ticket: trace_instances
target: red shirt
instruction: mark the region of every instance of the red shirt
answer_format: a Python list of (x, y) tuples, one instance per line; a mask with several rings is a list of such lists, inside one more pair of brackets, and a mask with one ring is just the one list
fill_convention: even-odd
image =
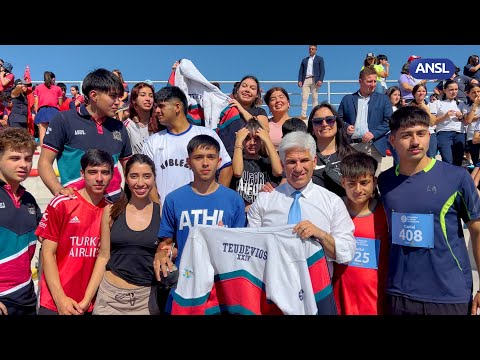
[(4, 78), (6, 78), (10, 81), (4, 86), (3, 86), (0, 81), (0, 91), (4, 91), (9, 89), (13, 87), (15, 78), (13, 74), (12, 73), (8, 73), (10, 74), (4, 76)]
[[(100, 227), (103, 210), (107, 203), (104, 199), (96, 206), (85, 200), (76, 190), (76, 198), (70, 200), (68, 196), (60, 195), (51, 200), (35, 233), (36, 235), (58, 243), (56, 254), (56, 260), (61, 284), (66, 295), (78, 302), (82, 300), (92, 273), (99, 249), (100, 237)], [(40, 282), (40, 305), (56, 312), (57, 308), (49, 290), (43, 272)], [(93, 301), (89, 307), (88, 312), (93, 311)]]
[(333, 289), (339, 315), (375, 315), (384, 313), (385, 305), (385, 291), (388, 261), (389, 244), (388, 241), (388, 227), (385, 212), (382, 204), (378, 203), (373, 213), (365, 216), (352, 217), (355, 227), (354, 236), (363, 238), (380, 240), (380, 247), (378, 265), (378, 269), (356, 267), (345, 264), (334, 264)]
[(62, 104), (59, 109), (61, 111), (66, 111), (70, 110), (70, 108), (69, 106), (73, 99), (65, 97), (63, 100)]
[(81, 104), (84, 104), (84, 96), (79, 94), (74, 98), (72, 98), (72, 101), (78, 101), (81, 103), (77, 106), (76, 107), (78, 113), (79, 109), (79, 108)]
[(40, 84), (35, 88), (34, 92), (34, 96), (38, 98), (38, 110), (43, 106), (50, 106), (59, 109), (58, 100), (63, 98), (63, 93), (60, 87), (52, 84), (50, 88), (47, 88), (45, 84)]

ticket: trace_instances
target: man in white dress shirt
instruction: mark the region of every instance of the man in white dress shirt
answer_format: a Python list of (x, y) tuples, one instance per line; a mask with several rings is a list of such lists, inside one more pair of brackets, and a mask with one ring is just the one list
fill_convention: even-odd
[(344, 203), (340, 197), (324, 188), (314, 184), (311, 179), (316, 163), (316, 143), (311, 135), (303, 132), (293, 132), (286, 135), (282, 140), (278, 148), (287, 181), (270, 192), (261, 192), (251, 206), (247, 215), (249, 227), (261, 227), (287, 225), (289, 210), (294, 200), (293, 193), (298, 191), (302, 192), (299, 200), (301, 211), (301, 221), (297, 223), (293, 230), (303, 239), (312, 238), (318, 241), (323, 247), (328, 259), (328, 265), (331, 277), (333, 273), (333, 267), (332, 260), (341, 263), (346, 263), (352, 260), (355, 253), (356, 243), (353, 235), (354, 231), (354, 225)]

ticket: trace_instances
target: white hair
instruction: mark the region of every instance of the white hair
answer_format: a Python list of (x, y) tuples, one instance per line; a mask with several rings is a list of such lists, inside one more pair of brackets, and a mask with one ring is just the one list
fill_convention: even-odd
[(316, 143), (314, 139), (310, 134), (300, 131), (295, 131), (289, 133), (283, 137), (280, 144), (278, 148), (280, 158), (283, 164), (285, 161), (285, 156), (287, 151), (294, 149), (308, 150), (311, 154), (312, 160), (315, 158), (316, 152)]

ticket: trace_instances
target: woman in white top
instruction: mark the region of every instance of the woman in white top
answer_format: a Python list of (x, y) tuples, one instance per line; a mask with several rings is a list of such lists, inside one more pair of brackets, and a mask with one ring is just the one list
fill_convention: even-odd
[[(480, 121), (477, 120), (480, 118), (480, 84), (471, 84), (467, 86), (466, 91), (468, 95), (467, 113), (465, 116), (465, 121), (471, 124), (475, 122), (473, 139), (472, 143), (478, 147), (480, 147), (480, 128)], [(478, 187), (480, 180), (480, 167), (478, 167), (478, 158), (477, 162), (473, 162), (475, 166), (471, 174), (477, 187)]]
[(444, 93), (442, 100), (433, 102), (430, 107), (432, 115), (436, 115), (436, 128), (438, 147), (443, 162), (444, 161), (461, 167), (464, 155), (466, 138), (466, 128), (463, 121), (464, 117), (465, 104), (457, 99), (458, 89), (458, 85), (455, 81), (448, 79), (444, 85)]
[(468, 96), (467, 101), (465, 108), (465, 123), (468, 124), (467, 129), (467, 142), (468, 150), (471, 156), (471, 160), (473, 165), (477, 165), (479, 159), (480, 147), (480, 122), (477, 121), (480, 117), (480, 84), (476, 83), (470, 83), (466, 88), (466, 92)]
[[(394, 112), (404, 105), (403, 99), (401, 93), (400, 88), (396, 86), (392, 86), (387, 89), (386, 94), (388, 96), (391, 103), (393, 112)], [(388, 149), (387, 152), (390, 151), (391, 157), (392, 155), (394, 161), (394, 165), (398, 164), (399, 160), (399, 158), (395, 150), (390, 142), (391, 141), (387, 141), (387, 145)], [(390, 134), (390, 130), (387, 134), (388, 135)]]
[(403, 106), (402, 103), (402, 98), (400, 88), (396, 86), (392, 86), (387, 89), (386, 94), (388, 96), (391, 103), (393, 112), (394, 112), (399, 108)]
[(130, 140), (133, 154), (138, 154), (142, 153), (143, 143), (150, 135), (159, 131), (161, 126), (154, 116), (154, 89), (152, 85), (144, 82), (139, 82), (132, 88), (129, 109), (129, 117), (123, 123), (127, 130)]
[(436, 116), (432, 114), (429, 105), (427, 105), (425, 100), (427, 93), (426, 85), (418, 84), (413, 87), (412, 92), (414, 99), (408, 105), (418, 107), (422, 109), (429, 114), (430, 118), (430, 124), (429, 129), (430, 137), (429, 148), (427, 152), (427, 156), (431, 158), (435, 158), (437, 151), (437, 140), (435, 132), (436, 124)]

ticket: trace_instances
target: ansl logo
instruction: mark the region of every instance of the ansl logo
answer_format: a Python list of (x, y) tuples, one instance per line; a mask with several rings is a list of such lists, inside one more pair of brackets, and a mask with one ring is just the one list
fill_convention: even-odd
[(413, 77), (418, 79), (437, 80), (443, 80), (451, 78), (454, 73), (456, 68), (452, 61), (448, 59), (424, 58), (416, 59), (411, 62), (409, 67), (410, 73)]

